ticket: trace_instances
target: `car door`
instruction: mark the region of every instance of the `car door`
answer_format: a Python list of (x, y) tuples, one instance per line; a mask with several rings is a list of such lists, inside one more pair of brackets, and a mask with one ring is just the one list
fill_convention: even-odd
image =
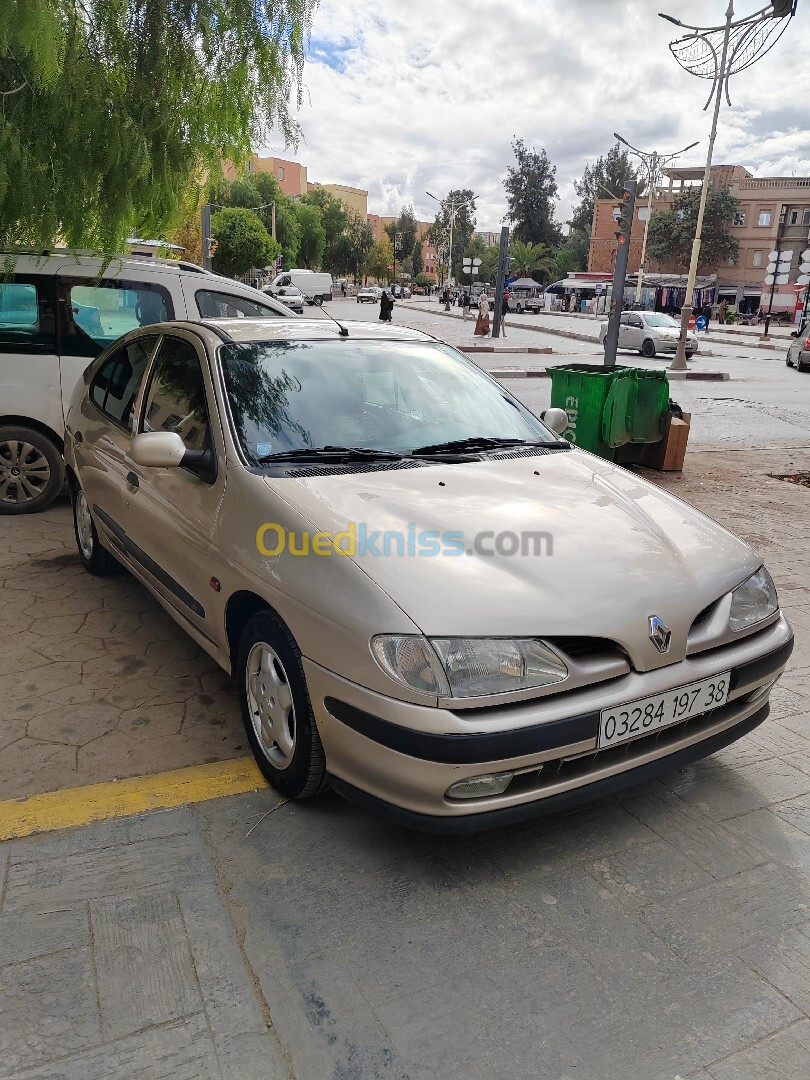
[(628, 322), (628, 317), (627, 313), (622, 313), (620, 316), (619, 325), (618, 348), (626, 349), (631, 347), (628, 342), (628, 335), (629, 331)]
[(798, 367), (803, 349), (803, 345), (807, 335), (808, 325), (803, 325), (795, 332), (796, 334), (789, 346), (788, 356), (792, 365)]
[(645, 335), (644, 324), (641, 318), (638, 314), (630, 312), (621, 317), (626, 320), (626, 327), (624, 333), (625, 348), (636, 350), (641, 349)]
[(124, 494), (127, 481), (129, 445), (134, 426), (136, 400), (151, 357), (158, 343), (159, 334), (141, 335), (112, 350), (100, 360), (77, 414), (75, 404), (69, 414), (66, 438), (71, 440), (78, 476), (89, 506), (98, 526), (116, 549), (120, 551), (124, 514)]
[(138, 431), (177, 431), (189, 450), (210, 451), (208, 468), (194, 466), (165, 469), (144, 467), (128, 460), (124, 522), (131, 556), (150, 585), (184, 618), (211, 640), (213, 636), (209, 598), (220, 560), (212, 545), (225, 485), (224, 448), (221, 426), (218, 422), (210, 370), (202, 339), (188, 331), (164, 335), (147, 377), (140, 401)]

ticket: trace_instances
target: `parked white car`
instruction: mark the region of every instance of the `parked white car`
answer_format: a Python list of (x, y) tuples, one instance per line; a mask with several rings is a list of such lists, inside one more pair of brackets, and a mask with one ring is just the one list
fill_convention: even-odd
[(357, 303), (374, 303), (378, 302), (383, 290), (376, 286), (367, 286), (358, 291), (356, 298)]
[[(647, 311), (628, 311), (621, 314), (618, 346), (620, 349), (637, 351), (647, 358), (654, 358), (658, 352), (676, 352), (680, 331), (680, 324), (672, 317), (664, 313)], [(698, 351), (698, 339), (694, 331), (689, 331), (686, 346), (686, 358), (691, 358), (694, 353)], [(600, 328), (600, 343), (604, 346), (607, 334), (608, 323), (604, 322)]]
[(209, 273), (192, 263), (127, 255), (115, 256), (102, 275), (103, 259), (58, 249), (46, 255), (9, 251), (0, 255), (14, 264), (10, 278), (0, 277), (0, 514), (32, 513), (44, 509), (57, 495), (63, 486), (64, 417), (73, 389), (87, 365), (114, 340), (132, 329), (171, 318), (292, 317), (288, 308), (247, 285)]
[(294, 286), (288, 286), (277, 289), (279, 290), (275, 293), (275, 298), (289, 308), (299, 314), (303, 314), (304, 308), (304, 297), (300, 290)]
[(278, 294), (280, 290), (291, 286), (299, 289), (307, 303), (311, 305), (319, 305), (333, 299), (333, 281), (330, 274), (302, 269), (292, 269), (278, 274), (264, 289), (267, 294), (273, 296)]

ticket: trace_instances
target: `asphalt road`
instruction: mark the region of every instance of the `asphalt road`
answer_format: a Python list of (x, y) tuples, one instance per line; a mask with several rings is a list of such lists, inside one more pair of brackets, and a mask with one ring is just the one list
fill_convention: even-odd
[[(704, 347), (714, 355), (698, 358), (690, 364), (691, 370), (728, 370), (730, 381), (680, 381), (671, 383), (671, 395), (692, 417), (690, 447), (705, 449), (730, 449), (810, 445), (810, 375), (785, 366), (782, 348), (784, 338), (775, 338), (779, 351), (764, 351), (756, 348), (756, 339), (730, 344), (712, 343)], [(508, 345), (550, 347), (555, 351), (549, 356), (514, 353), (478, 354), (472, 357), (482, 368), (496, 372), (498, 368), (536, 368), (569, 363), (602, 363), (602, 347), (534, 330), (524, 330), (508, 326), (506, 339), (486, 343), (502, 348)], [(473, 323), (445, 316), (436, 302), (425, 302), (425, 310), (396, 306), (393, 321), (431, 333), (456, 346), (476, 343), (472, 331)], [(536, 413), (550, 406), (550, 379), (508, 379), (506, 386)], [(378, 307), (348, 299), (327, 304), (324, 309), (340, 319), (377, 320)], [(620, 355), (620, 363), (637, 363), (664, 371), (670, 362), (669, 357), (647, 361), (628, 353)], [(550, 329), (558, 322), (588, 333), (591, 322), (545, 318)], [(306, 316), (324, 317), (323, 312), (307, 307)]]

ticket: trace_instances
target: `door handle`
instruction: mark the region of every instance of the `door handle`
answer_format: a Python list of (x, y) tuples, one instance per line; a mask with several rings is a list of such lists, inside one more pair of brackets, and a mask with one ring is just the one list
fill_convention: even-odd
[(127, 473), (127, 483), (136, 489), (139, 488), (139, 478), (137, 474), (131, 471)]

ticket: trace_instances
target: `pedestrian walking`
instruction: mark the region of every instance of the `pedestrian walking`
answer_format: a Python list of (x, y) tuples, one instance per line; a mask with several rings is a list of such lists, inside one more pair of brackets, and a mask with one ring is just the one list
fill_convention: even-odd
[(343, 298), (347, 297), (346, 296), (346, 285), (345, 281), (341, 281), (341, 293)]
[(380, 309), (379, 320), (392, 322), (392, 312), (394, 305), (394, 300), (389, 294), (387, 290), (383, 290), (380, 300)]
[(503, 294), (501, 306), (501, 319), (500, 328), (501, 334), (505, 339), (506, 335), (506, 317), (509, 312), (509, 300), (510, 296), (509, 292), (505, 290)]
[(474, 336), (479, 336), (484, 337), (489, 335), (490, 329), (489, 302), (488, 298), (483, 291), (479, 298), (478, 308), (479, 312), (474, 329)]
[(465, 291), (462, 297), (462, 317), (465, 322), (470, 314), (471, 298), (469, 291)]
[(445, 287), (442, 296), (442, 303), (443, 301), (445, 311), (449, 311), (450, 307), (450, 295), (449, 291), (447, 287)]

